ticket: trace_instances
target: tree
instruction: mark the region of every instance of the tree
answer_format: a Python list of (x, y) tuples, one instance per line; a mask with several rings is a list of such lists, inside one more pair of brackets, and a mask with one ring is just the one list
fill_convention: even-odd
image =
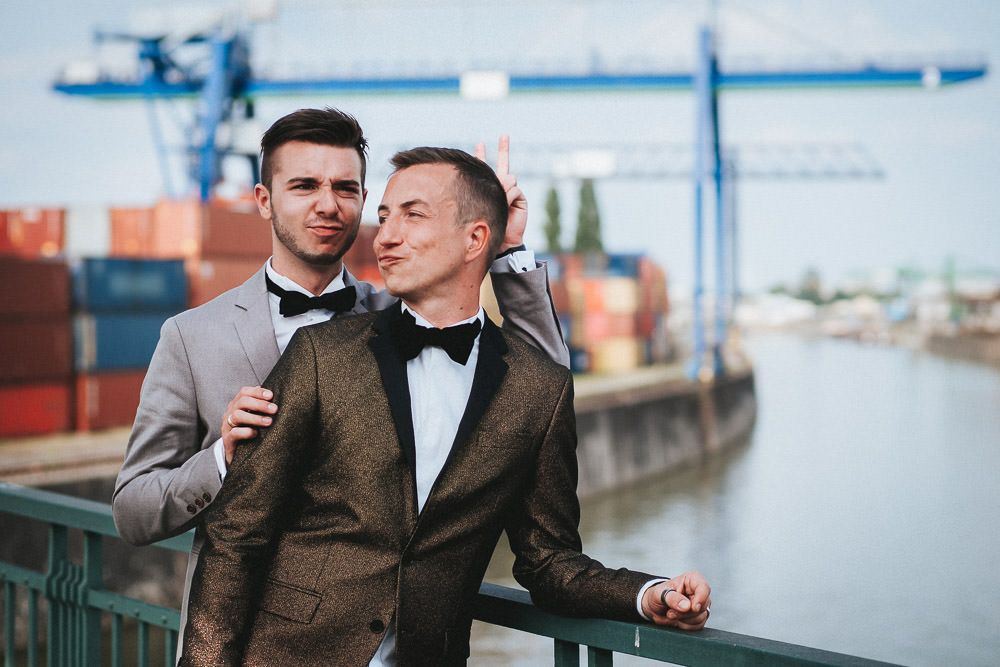
[(600, 218), (592, 179), (584, 179), (581, 184), (580, 193), (580, 201), (576, 234), (575, 251), (579, 253), (603, 252), (600, 227)]
[(547, 195), (545, 206), (547, 216), (547, 220), (544, 229), (547, 245), (547, 251), (551, 254), (559, 253), (561, 250), (560, 240), (561, 232), (560, 209), (558, 194), (555, 186), (550, 186)]

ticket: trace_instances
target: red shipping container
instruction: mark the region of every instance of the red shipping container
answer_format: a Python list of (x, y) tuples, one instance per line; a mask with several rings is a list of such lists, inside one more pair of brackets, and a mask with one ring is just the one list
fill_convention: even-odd
[(68, 265), (58, 260), (3, 259), (0, 263), (0, 284), (3, 288), (0, 292), (0, 316), (47, 315), (55, 315), (68, 314), (70, 307), (70, 281)]
[(71, 389), (68, 382), (56, 383), (13, 385), (0, 385), (0, 405), (4, 406), (0, 419), (0, 437), (7, 437), (44, 434), (69, 430), (71, 413), (70, 407)]
[(205, 303), (222, 293), (243, 283), (262, 267), (265, 259), (228, 258), (196, 259), (191, 259), (186, 262), (186, 269), (189, 277), (190, 295), (190, 306), (194, 307)]
[(119, 372), (109, 372), (78, 375), (76, 381), (76, 429), (83, 431), (97, 430), (119, 426), (127, 426), (133, 423), (139, 402), (140, 389), (146, 373), (145, 369)]
[(250, 202), (222, 205), (214, 204), (202, 208), (200, 246), (197, 251), (206, 256), (231, 256), (260, 259), (260, 264), (271, 255), (272, 245), (271, 223), (260, 216), (256, 205)]
[(0, 383), (69, 379), (73, 369), (73, 353), (72, 330), (70, 316), (61, 317), (0, 321)]
[(65, 238), (65, 210), (49, 208), (24, 208), (4, 211), (0, 212), (0, 255), (14, 255), (31, 258), (42, 257), (51, 257), (59, 254), (63, 250)]

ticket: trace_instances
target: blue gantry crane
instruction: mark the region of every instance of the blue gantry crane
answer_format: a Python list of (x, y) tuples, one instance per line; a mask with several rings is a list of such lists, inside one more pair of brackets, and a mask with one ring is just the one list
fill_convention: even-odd
[[(197, 98), (197, 113), (187, 133), (190, 178), (197, 183), (201, 199), (207, 201), (221, 176), (221, 162), (228, 154), (248, 157), (256, 179), (258, 167), (253, 153), (240, 152), (230, 139), (220, 140), (220, 129), (240, 118), (252, 118), (257, 97), (302, 94), (434, 93), (479, 98), (499, 98), (523, 92), (609, 92), (643, 90), (693, 90), (698, 97), (693, 174), (695, 197), (695, 257), (692, 377), (706, 378), (725, 372), (723, 355), (733, 298), (734, 233), (730, 203), (731, 160), (723, 151), (718, 105), (721, 90), (895, 86), (938, 88), (982, 78), (988, 70), (984, 61), (950, 64), (931, 62), (888, 63), (871, 61), (839, 66), (774, 69), (722, 69), (719, 64), (714, 31), (706, 26), (699, 34), (697, 66), (694, 72), (638, 70), (540, 73), (489, 71), (454, 71), (446, 74), (275, 78), (255, 73), (251, 65), (249, 33), (223, 20), (214, 25), (184, 35), (99, 33), (96, 38), (134, 41), (140, 66), (135, 75), (125, 77), (102, 70), (66, 73), (53, 84), (54, 89), (65, 94), (95, 98), (144, 100), (150, 105), (153, 132), (167, 180), (166, 151), (153, 106), (157, 101), (181, 98)], [(707, 347), (703, 307), (705, 202), (710, 193), (715, 203), (715, 328), (710, 355)]]

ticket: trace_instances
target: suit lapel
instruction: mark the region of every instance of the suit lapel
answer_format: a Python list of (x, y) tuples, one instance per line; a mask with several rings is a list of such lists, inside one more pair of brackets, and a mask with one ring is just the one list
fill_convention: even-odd
[(374, 323), (376, 335), (370, 339), (369, 345), (378, 364), (382, 381), (403, 453), (409, 465), (411, 473), (415, 470), (415, 443), (406, 364), (400, 357), (393, 342), (389, 327), (391, 321), (400, 315), (400, 307), (398, 303), (379, 313)]
[(480, 338), (479, 355), (469, 399), (458, 428), (449, 459), (453, 458), (454, 454), (459, 447), (463, 446), (471, 433), (479, 423), (493, 399), (507, 372), (508, 366), (503, 357), (508, 348), (498, 328), (487, 316)]
[(262, 383), (276, 363), (279, 356), (264, 277), (263, 267), (240, 287), (234, 304), (237, 309), (233, 322), (245, 353), (257, 379), (258, 384)]

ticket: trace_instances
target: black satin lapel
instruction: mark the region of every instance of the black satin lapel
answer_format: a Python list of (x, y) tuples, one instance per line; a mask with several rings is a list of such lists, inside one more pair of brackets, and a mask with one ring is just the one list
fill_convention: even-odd
[(498, 328), (487, 317), (479, 340), (480, 342), (478, 360), (469, 399), (452, 446), (453, 453), (464, 443), (483, 417), (506, 374), (508, 366), (503, 357), (508, 348)]
[(375, 357), (379, 367), (382, 381), (403, 453), (409, 465), (411, 472), (415, 472), (415, 444), (408, 381), (405, 362), (398, 355), (389, 332), (388, 325), (392, 318), (399, 315), (400, 309), (397, 304), (381, 312), (374, 323), (377, 334), (369, 341), (369, 346)]

